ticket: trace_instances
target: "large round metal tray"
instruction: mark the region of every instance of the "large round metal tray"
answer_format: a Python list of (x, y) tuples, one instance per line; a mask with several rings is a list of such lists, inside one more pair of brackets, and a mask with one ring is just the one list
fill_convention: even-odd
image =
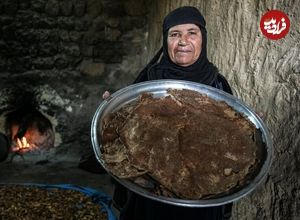
[[(265, 125), (255, 112), (244, 103), (235, 97), (215, 88), (202, 84), (179, 80), (155, 80), (131, 85), (119, 90), (111, 95), (108, 99), (102, 102), (97, 109), (93, 118), (91, 128), (91, 136), (93, 149), (97, 159), (107, 172), (120, 183), (132, 191), (145, 197), (169, 204), (188, 207), (208, 207), (221, 205), (235, 201), (247, 195), (251, 192), (263, 181), (269, 170), (271, 163), (273, 152), (273, 148), (271, 138)], [(181, 199), (158, 196), (152, 193), (128, 180), (119, 178), (115, 176), (106, 168), (105, 161), (102, 160), (101, 151), (101, 130), (103, 118), (109, 113), (117, 110), (128, 103), (134, 102), (141, 93), (146, 92), (150, 92), (156, 97), (165, 96), (169, 88), (174, 89), (184, 89), (193, 90), (206, 95), (215, 100), (224, 101), (231, 106), (237, 111), (243, 113), (261, 132), (261, 139), (263, 143), (261, 147), (265, 155), (259, 169), (253, 178), (240, 188), (230, 193), (222, 195), (218, 197), (208, 199), (190, 200)]]

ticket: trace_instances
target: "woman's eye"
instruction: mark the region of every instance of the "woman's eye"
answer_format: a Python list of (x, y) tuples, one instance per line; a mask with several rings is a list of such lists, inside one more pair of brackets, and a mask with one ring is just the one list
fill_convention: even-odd
[(180, 36), (179, 33), (170, 33), (170, 35), (168, 36), (173, 37), (179, 37)]
[(194, 31), (188, 33), (191, 35), (196, 35), (198, 33), (196, 32), (192, 32)]

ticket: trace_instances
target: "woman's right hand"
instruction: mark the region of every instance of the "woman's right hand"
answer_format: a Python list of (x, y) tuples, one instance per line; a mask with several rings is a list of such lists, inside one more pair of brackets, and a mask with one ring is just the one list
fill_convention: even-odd
[(111, 94), (110, 93), (109, 91), (105, 91), (102, 95), (102, 98), (105, 100), (109, 98)]

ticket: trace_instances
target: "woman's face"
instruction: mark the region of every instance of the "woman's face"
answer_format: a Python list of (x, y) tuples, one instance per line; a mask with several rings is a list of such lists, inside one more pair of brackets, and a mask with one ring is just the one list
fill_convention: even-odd
[(176, 64), (180, 66), (185, 66), (183, 67), (189, 66), (196, 62), (199, 57), (201, 53), (202, 43), (202, 35), (200, 29), (197, 25), (193, 24), (181, 24), (170, 28), (168, 32), (167, 45), (168, 43), (168, 53), (171, 60)]

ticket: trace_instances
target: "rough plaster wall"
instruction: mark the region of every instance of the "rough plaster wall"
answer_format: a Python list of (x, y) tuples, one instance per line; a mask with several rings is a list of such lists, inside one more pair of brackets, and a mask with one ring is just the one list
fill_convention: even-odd
[[(192, 5), (198, 7), (206, 18), (208, 33), (208, 54), (210, 59), (229, 80), (236, 96), (242, 100), (255, 110), (264, 112), (264, 120), (272, 136), (274, 147), (274, 158), (272, 167), (266, 181), (254, 193), (235, 203), (232, 219), (300, 219), (300, 174), (299, 170), (300, 164), (300, 94), (299, 90), (300, 82), (300, 0), (279, 1), (242, 0), (221, 1), (215, 0), (211, 1), (207, 0), (200, 1), (184, 0), (173, 1), (167, 0), (165, 1), (155, 1), (152, 6), (153, 11), (150, 20), (148, 50), (148, 56), (151, 57), (161, 44), (161, 22), (163, 18), (171, 9), (184, 5)], [(259, 25), (260, 19), (264, 13), (272, 9), (278, 9), (283, 11), (289, 16), (291, 23), (291, 29), (286, 37), (277, 41), (272, 41), (265, 38), (260, 31)]]
[[(234, 90), (234, 94), (256, 110), (264, 112), (264, 119), (273, 139), (275, 152), (273, 165), (265, 185), (261, 187), (251, 196), (237, 203), (234, 215), (236, 219), (300, 219), (300, 182), (299, 171), (300, 121), (300, 94), (299, 90), (300, 82), (300, 1), (258, 1), (248, 0), (246, 1), (228, 1), (224, 2), (216, 1), (211, 2), (207, 5), (206, 15), (209, 29), (210, 43), (209, 52), (211, 59), (228, 79)], [(260, 19), (268, 9), (278, 9), (284, 11), (290, 17), (291, 27), (289, 34), (283, 39), (276, 41), (269, 40), (262, 35), (259, 25)]]

